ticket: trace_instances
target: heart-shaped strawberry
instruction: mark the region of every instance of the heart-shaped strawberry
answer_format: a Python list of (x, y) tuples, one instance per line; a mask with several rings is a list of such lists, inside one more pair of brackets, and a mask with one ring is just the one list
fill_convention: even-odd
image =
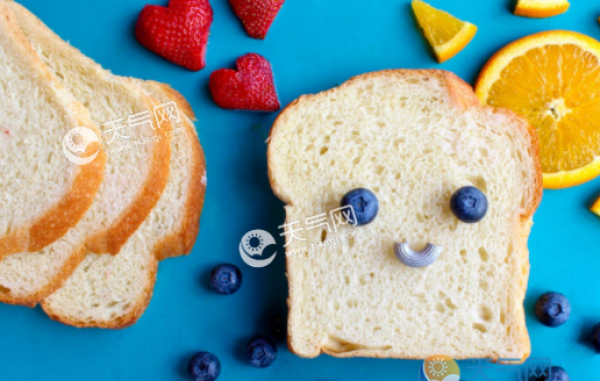
[(205, 58), (209, 32), (213, 19), (213, 11), (208, 0), (170, 0), (168, 7), (152, 5), (147, 5), (142, 9), (136, 24), (136, 37), (143, 46), (172, 62), (192, 70), (197, 71), (205, 67), (206, 63)]
[(271, 25), (282, 6), (285, 0), (229, 0), (232, 7), (235, 13), (241, 20), (249, 36), (258, 39), (264, 39)]
[(238, 58), (236, 62), (237, 71), (230, 69), (220, 69), (212, 73), (209, 80), (209, 87), (213, 98), (216, 104), (223, 108), (262, 111), (275, 111), (279, 109), (280, 105), (275, 88), (271, 64), (263, 57), (255, 53), (251, 53)]

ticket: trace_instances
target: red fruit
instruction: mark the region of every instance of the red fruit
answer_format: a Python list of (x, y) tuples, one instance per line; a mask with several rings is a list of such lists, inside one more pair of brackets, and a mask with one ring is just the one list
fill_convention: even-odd
[(143, 46), (172, 62), (194, 71), (204, 68), (206, 64), (205, 59), (209, 30), (213, 20), (213, 11), (208, 0), (170, 0), (168, 7), (152, 5), (147, 5), (142, 9), (136, 24), (136, 37)]
[(264, 39), (273, 21), (277, 15), (285, 0), (229, 0), (232, 7), (235, 13), (241, 20), (249, 36), (253, 38)]
[(254, 53), (249, 53), (237, 59), (236, 63), (238, 71), (230, 69), (219, 69), (212, 73), (209, 80), (209, 87), (213, 98), (216, 104), (223, 108), (262, 111), (277, 111), (280, 107), (275, 87), (271, 65), (264, 57)]

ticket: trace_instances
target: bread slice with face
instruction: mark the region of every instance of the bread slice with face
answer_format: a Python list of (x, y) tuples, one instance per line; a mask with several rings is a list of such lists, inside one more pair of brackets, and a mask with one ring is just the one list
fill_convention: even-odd
[[(452, 74), (435, 70), (391, 70), (359, 76), (332, 90), (299, 98), (283, 111), (272, 128), (268, 151), (269, 173), (273, 190), (286, 204), (286, 231), (287, 269), (290, 289), (288, 330), (290, 350), (303, 357), (314, 357), (323, 352), (339, 357), (363, 356), (368, 357), (422, 359), (440, 353), (456, 359), (475, 358), (525, 359), (531, 350), (522, 307), (529, 271), (527, 242), (533, 214), (541, 199), (542, 185), (536, 136), (527, 122), (508, 111), (481, 106), (468, 85)], [(367, 188), (375, 194), (380, 205), (377, 217), (368, 225), (337, 224), (332, 220), (315, 228), (315, 217), (337, 209), (344, 194), (356, 188)], [(459, 221), (449, 208), (452, 193), (464, 186), (475, 186), (487, 196), (488, 212), (479, 223), (469, 224)], [(444, 248), (434, 264), (420, 268), (406, 266), (395, 256), (394, 243), (408, 242), (415, 250), (431, 242)]]

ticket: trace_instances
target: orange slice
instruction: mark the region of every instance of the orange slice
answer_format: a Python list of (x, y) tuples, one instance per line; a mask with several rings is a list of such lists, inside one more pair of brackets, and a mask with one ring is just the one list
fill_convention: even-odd
[(482, 103), (511, 110), (527, 118), (530, 124), (536, 128), (540, 143), (541, 163), (545, 188), (563, 188), (577, 185), (592, 179), (600, 174), (600, 42), (590, 37), (578, 33), (566, 31), (550, 31), (532, 35), (516, 41), (497, 52), (488, 62), (480, 74), (476, 86), (476, 92)]
[(571, 4), (566, 0), (519, 0), (517, 3), (514, 14), (520, 16), (535, 18), (545, 18), (565, 13)]
[(414, 0), (412, 3), (413, 10), (420, 26), (426, 38), (432, 47), (438, 62), (441, 63), (453, 57), (461, 51), (472, 39), (477, 31), (477, 27), (470, 23), (462, 21), (458, 19), (446, 12), (437, 9), (420, 0)]

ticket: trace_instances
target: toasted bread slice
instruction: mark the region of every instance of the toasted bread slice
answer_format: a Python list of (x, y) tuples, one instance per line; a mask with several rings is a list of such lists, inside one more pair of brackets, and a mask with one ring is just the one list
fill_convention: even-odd
[[(137, 144), (132, 143), (129, 149), (114, 148), (108, 142), (111, 137), (101, 139), (107, 148), (106, 174), (91, 207), (82, 219), (72, 230), (71, 234), (40, 253), (20, 253), (9, 256), (0, 262), (0, 301), (15, 304), (33, 305), (57, 289), (77, 266), (87, 252), (116, 254), (126, 241), (141, 224), (156, 204), (165, 188), (169, 173), (170, 143), (168, 138)], [(2, 3), (7, 5), (16, 17), (20, 27), (27, 38), (23, 43), (29, 43), (52, 71), (59, 77), (66, 88), (89, 109), (93, 120), (100, 124), (144, 112), (152, 113), (154, 107), (160, 104), (140, 89), (129, 84), (128, 80), (111, 74), (59, 38), (31, 13), (17, 3), (11, 2)], [(120, 133), (139, 143), (142, 136), (156, 136), (162, 129), (155, 130), (147, 124), (142, 124)], [(165, 123), (162, 128), (171, 129), (170, 123)], [(115, 137), (114, 145), (123, 138)], [(85, 248), (79, 244), (82, 238)]]
[(101, 183), (104, 159), (93, 154), (106, 155), (97, 142), (87, 147), (89, 156), (99, 160), (83, 166), (70, 161), (63, 155), (62, 141), (70, 130), (79, 127), (87, 127), (99, 135), (97, 127), (91, 120), (87, 111), (59, 82), (36, 55), (21, 32), (16, 21), (3, 2), (0, 6), (0, 55), (3, 67), (0, 91), (0, 171), (0, 259), (8, 255), (25, 251), (34, 252), (42, 249), (61, 237), (80, 220), (89, 207)]
[(165, 85), (150, 81), (131, 80), (163, 103), (175, 101), (183, 111), (180, 124), (173, 123), (175, 133), (171, 139), (171, 168), (169, 180), (164, 193), (153, 211), (116, 256), (89, 254), (61, 289), (52, 294), (42, 302), (43, 309), (54, 320), (79, 327), (123, 328), (135, 323), (145, 310), (152, 296), (158, 263), (161, 259), (189, 253), (197, 236), (206, 185), (206, 170), (204, 156), (193, 125), (191, 109), (181, 95)]
[[(338, 208), (343, 195), (354, 188), (364, 187), (374, 192), (380, 201), (379, 213), (373, 222), (361, 227), (338, 223), (337, 232), (331, 225), (294, 233), (307, 241), (291, 238), (289, 224), (286, 228), (289, 295), (288, 345), (292, 351), (303, 357), (314, 357), (323, 352), (338, 357), (371, 357), (421, 359), (442, 353), (456, 359), (475, 358), (525, 359), (531, 351), (522, 304), (526, 289), (529, 268), (527, 242), (533, 214), (541, 199), (542, 185), (536, 133), (525, 121), (511, 112), (480, 105), (469, 86), (451, 73), (433, 70), (391, 70), (359, 76), (336, 88), (316, 95), (304, 96), (289, 105), (277, 119), (272, 129), (268, 151), (269, 173), (273, 190), (286, 204), (286, 223), (299, 222), (294, 231), (304, 226), (306, 219)], [(449, 206), (450, 197), (459, 187), (474, 185), (486, 194), (489, 204), (485, 218), (477, 224), (462, 224), (452, 213)], [(394, 254), (394, 242), (408, 242), (416, 248), (427, 243), (442, 245), (443, 253), (432, 265), (422, 268), (407, 267)]]

